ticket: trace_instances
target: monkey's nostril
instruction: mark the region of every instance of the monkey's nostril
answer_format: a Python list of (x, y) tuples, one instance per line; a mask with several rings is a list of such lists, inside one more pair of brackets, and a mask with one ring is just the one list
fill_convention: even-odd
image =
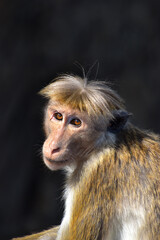
[(56, 153), (60, 151), (60, 148), (57, 148), (52, 150), (52, 154)]

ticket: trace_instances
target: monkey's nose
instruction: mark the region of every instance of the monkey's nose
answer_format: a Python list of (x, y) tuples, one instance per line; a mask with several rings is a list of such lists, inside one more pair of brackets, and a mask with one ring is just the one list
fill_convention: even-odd
[(60, 147), (57, 148), (52, 150), (52, 154), (56, 153), (60, 151)]

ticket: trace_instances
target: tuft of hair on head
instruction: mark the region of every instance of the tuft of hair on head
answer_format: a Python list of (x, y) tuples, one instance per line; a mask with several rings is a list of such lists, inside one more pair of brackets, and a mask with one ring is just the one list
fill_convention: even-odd
[(112, 112), (115, 110), (124, 109), (124, 103), (117, 93), (109, 87), (105, 81), (90, 81), (86, 78), (82, 78), (78, 76), (70, 75), (61, 75), (56, 78), (47, 86), (40, 91), (41, 96), (42, 95), (51, 101), (51, 103), (56, 104), (58, 103), (62, 105), (67, 105), (74, 109), (78, 109), (81, 112), (86, 112), (90, 116), (96, 117), (101, 115), (101, 116), (113, 118)]

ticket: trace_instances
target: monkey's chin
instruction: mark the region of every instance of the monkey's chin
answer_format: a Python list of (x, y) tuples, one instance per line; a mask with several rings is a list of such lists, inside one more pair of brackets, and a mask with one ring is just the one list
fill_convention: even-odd
[(47, 167), (51, 170), (54, 171), (62, 169), (66, 167), (69, 163), (69, 161), (67, 160), (55, 160), (57, 159), (53, 160), (49, 158), (44, 157), (44, 162)]

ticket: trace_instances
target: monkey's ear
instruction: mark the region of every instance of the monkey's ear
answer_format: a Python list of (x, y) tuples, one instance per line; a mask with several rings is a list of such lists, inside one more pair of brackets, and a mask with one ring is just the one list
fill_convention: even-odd
[(113, 114), (112, 112), (114, 118), (109, 122), (109, 126), (108, 126), (107, 130), (113, 133), (117, 133), (121, 131), (125, 126), (128, 120), (128, 118), (133, 114), (126, 112), (128, 111), (120, 110), (115, 110), (114, 112), (113, 110)]

